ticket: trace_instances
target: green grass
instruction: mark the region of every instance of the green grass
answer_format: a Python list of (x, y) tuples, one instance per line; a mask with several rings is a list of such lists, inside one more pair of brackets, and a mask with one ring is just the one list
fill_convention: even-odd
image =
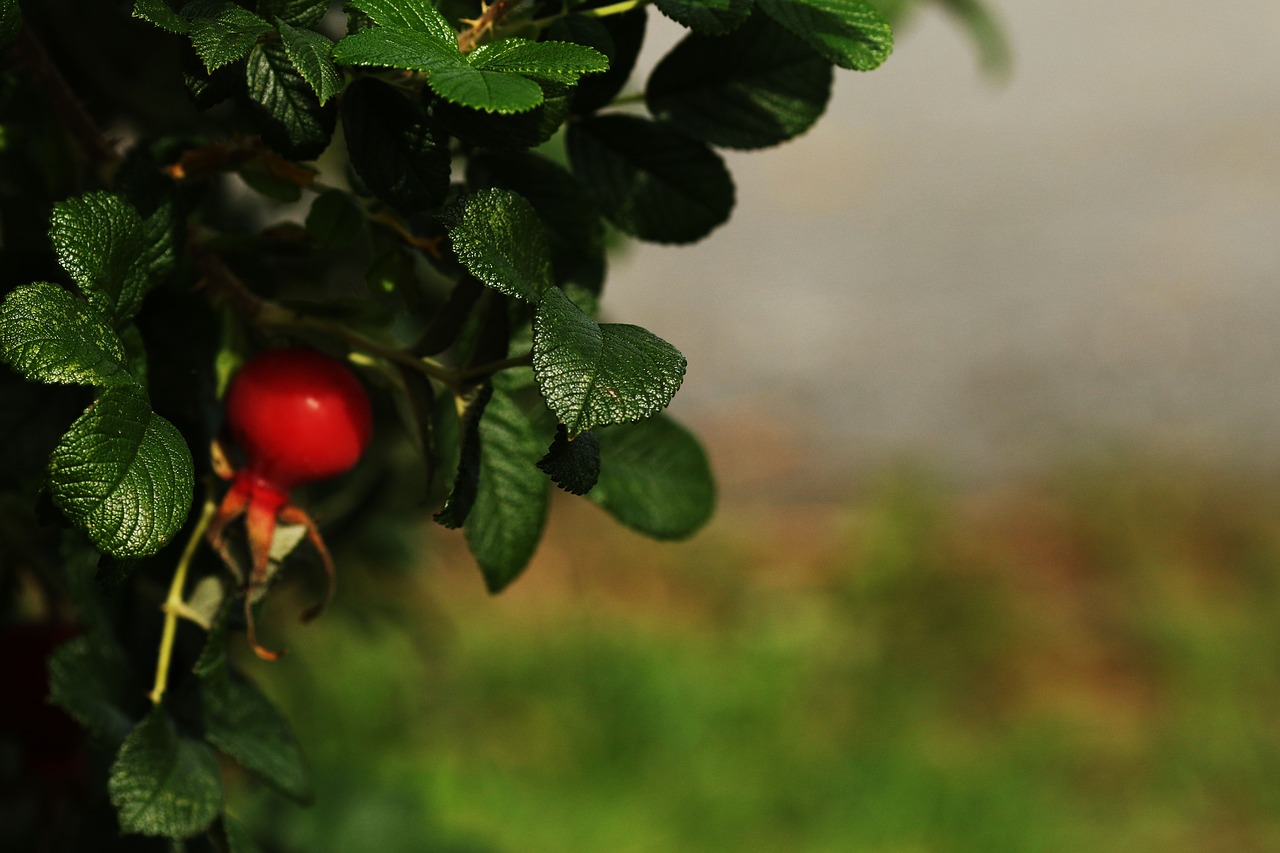
[(258, 788), (241, 790), (241, 811), (271, 847), (311, 851), (490, 850), (517, 853), (651, 853), (655, 851), (1259, 851), (1280, 849), (1280, 537), (1274, 492), (1185, 473), (1166, 476), (1135, 466), (1118, 466), (1032, 486), (959, 497), (916, 477), (893, 477), (850, 507), (805, 513), (807, 532), (728, 510), (710, 532), (684, 547), (650, 545), (568, 505), (532, 573), (499, 599), (485, 599), (453, 544), (440, 545), (433, 566), (410, 574), (343, 578), (346, 608), (290, 636), (291, 658), (258, 671), (294, 721), (319, 778), (318, 802), (309, 810), (262, 800)]

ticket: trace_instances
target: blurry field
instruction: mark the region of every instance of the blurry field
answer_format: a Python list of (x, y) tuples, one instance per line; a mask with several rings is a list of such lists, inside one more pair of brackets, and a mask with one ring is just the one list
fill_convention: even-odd
[(305, 630), (288, 627), (291, 653), (284, 663), (254, 669), (293, 719), (319, 779), (319, 798), (309, 810), (243, 790), (239, 813), (272, 848), (306, 851), (509, 851), (516, 853), (650, 853), (654, 851), (1255, 851), (1280, 850), (1280, 490), (1161, 465), (1105, 464), (1032, 483), (959, 493), (910, 470), (887, 473), (837, 506), (727, 506), (707, 532), (680, 546), (655, 544), (612, 526), (594, 507), (566, 498), (554, 508), (551, 535), (527, 576), (499, 598), (487, 598), (456, 537), (434, 534), (427, 567), (379, 574), (344, 566), (339, 609)]

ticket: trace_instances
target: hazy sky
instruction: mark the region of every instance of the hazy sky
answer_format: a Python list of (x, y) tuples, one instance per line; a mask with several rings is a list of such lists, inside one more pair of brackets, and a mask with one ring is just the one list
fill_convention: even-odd
[[(869, 463), (901, 450), (923, 453), (964, 473), (1032, 466), (1063, 451), (1117, 438), (1229, 458), (1261, 453), (1280, 459), (1280, 2), (1243, 0), (1209, 6), (1188, 0), (995, 1), (1017, 57), (1011, 78), (1001, 85), (982, 77), (966, 36), (944, 16), (927, 13), (899, 35), (898, 48), (884, 67), (868, 74), (839, 72), (829, 113), (809, 135), (780, 148), (728, 158), (738, 185), (738, 208), (731, 223), (694, 248), (640, 247), (613, 268), (605, 304), (616, 318), (645, 325), (683, 349), (692, 363), (675, 412), (693, 422), (741, 413), (816, 414), (810, 439)], [(649, 38), (669, 43), (680, 31), (654, 15)]]

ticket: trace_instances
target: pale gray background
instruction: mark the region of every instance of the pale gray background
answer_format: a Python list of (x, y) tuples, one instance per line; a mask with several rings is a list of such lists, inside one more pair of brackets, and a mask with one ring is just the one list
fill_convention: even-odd
[[(1015, 67), (1004, 85), (982, 76), (967, 36), (942, 13), (928, 12), (900, 33), (896, 53), (872, 73), (839, 72), (829, 112), (811, 133), (780, 148), (727, 157), (738, 186), (738, 208), (730, 223), (691, 248), (639, 246), (613, 264), (605, 304), (612, 317), (646, 326), (681, 347), (692, 363), (674, 412), (699, 428), (749, 420), (800, 439), (812, 470), (858, 470), (904, 453), (921, 456), (961, 477), (1005, 475), (1111, 442), (1273, 468), (1280, 459), (1280, 1), (1236, 0), (1208, 5), (1190, 0), (996, 0), (993, 4), (1015, 49)], [(643, 70), (681, 33), (655, 13)]]

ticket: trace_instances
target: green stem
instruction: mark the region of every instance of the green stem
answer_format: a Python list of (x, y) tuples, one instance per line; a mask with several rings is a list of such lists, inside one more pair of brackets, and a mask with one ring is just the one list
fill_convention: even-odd
[(528, 366), (532, 363), (532, 352), (522, 354), (456, 371), (455, 376), (459, 382), (465, 382), (472, 379), (486, 377), (505, 369)]
[(620, 2), (606, 6), (583, 10), (577, 13), (589, 17), (603, 17), (622, 14), (645, 5), (650, 1), (648, 0), (623, 0)]
[(212, 498), (213, 491), (210, 487), (201, 513), (177, 565), (166, 599), (162, 607), (165, 617), (154, 683), (148, 698), (156, 705), (160, 703), (166, 690), (178, 618), (182, 616), (192, 618), (183, 598), (183, 591), (190, 565), (209, 525), (217, 511), (217, 505)]

